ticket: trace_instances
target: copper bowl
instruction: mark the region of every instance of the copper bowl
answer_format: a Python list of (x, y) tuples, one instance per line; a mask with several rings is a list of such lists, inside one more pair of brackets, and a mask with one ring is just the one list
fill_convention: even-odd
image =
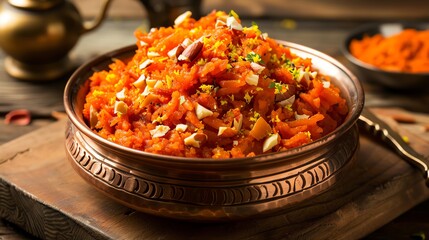
[(313, 63), (321, 73), (331, 76), (347, 100), (350, 111), (344, 123), (333, 132), (310, 144), (294, 149), (277, 153), (261, 155), (255, 157), (231, 159), (209, 159), (176, 157), (152, 154), (128, 148), (108, 141), (92, 132), (83, 119), (82, 111), (89, 84), (87, 80), (94, 71), (106, 69), (112, 58), (126, 59), (131, 58), (135, 50), (135, 46), (129, 46), (98, 57), (80, 67), (71, 77), (65, 89), (64, 98), (66, 112), (69, 118), (65, 140), (67, 158), (78, 174), (90, 184), (111, 198), (125, 205), (142, 212), (171, 218), (204, 221), (234, 220), (257, 216), (263, 216), (284, 211), (295, 205), (320, 194), (338, 182), (338, 176), (356, 157), (359, 144), (359, 136), (356, 122), (362, 110), (364, 100), (362, 87), (353, 74), (337, 61), (327, 55), (303, 46), (283, 41), (278, 41), (300, 56), (312, 58)]

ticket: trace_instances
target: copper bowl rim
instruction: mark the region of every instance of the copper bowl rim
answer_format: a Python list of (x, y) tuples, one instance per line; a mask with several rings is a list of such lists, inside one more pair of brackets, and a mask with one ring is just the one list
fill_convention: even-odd
[[(336, 67), (347, 75), (355, 92), (355, 100), (351, 103), (352, 99), (346, 98), (350, 109), (345, 122), (332, 132), (321, 138), (309, 144), (303, 146), (280, 152), (263, 154), (251, 157), (220, 159), (204, 158), (190, 158), (156, 154), (126, 147), (109, 141), (91, 131), (82, 118), (77, 116), (73, 100), (76, 96), (77, 91), (76, 87), (85, 83), (94, 70), (93, 67), (107, 61), (120, 55), (131, 54), (137, 49), (136, 45), (130, 45), (109, 52), (96, 57), (82, 65), (73, 73), (66, 85), (63, 98), (65, 110), (70, 122), (77, 127), (77, 129), (97, 143), (110, 149), (118, 153), (125, 152), (128, 154), (132, 154), (137, 157), (142, 157), (146, 159), (151, 159), (160, 163), (168, 164), (173, 162), (177, 164), (197, 164), (213, 166), (226, 166), (248, 164), (274, 162), (277, 160), (296, 158), (310, 153), (325, 146), (338, 136), (343, 134), (354, 126), (364, 106), (364, 92), (361, 84), (357, 77), (342, 64), (335, 59), (317, 50), (298, 44), (280, 40), (277, 40), (278, 43), (290, 48), (313, 55), (317, 56)], [(85, 79), (81, 78), (86, 75)]]

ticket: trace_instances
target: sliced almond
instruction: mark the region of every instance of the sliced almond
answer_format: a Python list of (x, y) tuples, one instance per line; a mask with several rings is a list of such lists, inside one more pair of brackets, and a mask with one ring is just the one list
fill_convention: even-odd
[(202, 49), (203, 45), (204, 44), (200, 41), (195, 41), (184, 49), (184, 51), (179, 55), (178, 60), (181, 61), (185, 61), (192, 62), (198, 55)]
[(197, 116), (199, 120), (200, 120), (206, 117), (213, 115), (213, 112), (210, 110), (204, 107), (197, 103), (196, 110), (195, 108), (196, 114)]
[(159, 125), (155, 127), (155, 129), (149, 131), (151, 135), (153, 138), (157, 138), (160, 137), (165, 136), (165, 135), (170, 129), (170, 127), (163, 125)]
[(263, 146), (263, 152), (265, 152), (271, 149), (275, 146), (279, 144), (279, 133), (278, 135), (277, 133), (270, 136), (264, 141)]
[(192, 16), (192, 12), (191, 11), (187, 11), (183, 13), (177, 17), (174, 21), (174, 25), (177, 26), (184, 22), (184, 21)]
[(260, 117), (255, 123), (252, 129), (249, 133), (251, 136), (258, 140), (260, 140), (262, 139), (271, 133), (272, 133), (272, 131), (271, 127), (266, 121), (264, 118)]
[(184, 140), (185, 145), (192, 146), (198, 148), (207, 140), (207, 135), (206, 135), (202, 133), (193, 133), (193, 134), (186, 138)]

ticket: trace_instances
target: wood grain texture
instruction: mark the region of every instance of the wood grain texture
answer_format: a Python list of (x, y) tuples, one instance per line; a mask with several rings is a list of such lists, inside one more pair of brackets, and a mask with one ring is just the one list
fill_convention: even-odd
[[(21, 137), (0, 147), (2, 154), (0, 158), (0, 216), (18, 225), (35, 236), (47, 239), (68, 238), (72, 237), (80, 239), (154, 239), (217, 239), (219, 235), (231, 239), (351, 239), (363, 237), (375, 230), (429, 197), (429, 193), (419, 172), (388, 149), (362, 134), (358, 159), (347, 170), (347, 174), (341, 175), (337, 184), (328, 191), (275, 216), (261, 219), (256, 218), (232, 223), (194, 223), (165, 219), (140, 213), (116, 203), (107, 198), (82, 180), (71, 168), (65, 158), (64, 141), (65, 122), (62, 120)], [(428, 155), (427, 142), (419, 138), (411, 144), (416, 150)], [(413, 133), (398, 125), (401, 132), (413, 137)], [(313, 219), (305, 218), (319, 211), (321, 215)]]

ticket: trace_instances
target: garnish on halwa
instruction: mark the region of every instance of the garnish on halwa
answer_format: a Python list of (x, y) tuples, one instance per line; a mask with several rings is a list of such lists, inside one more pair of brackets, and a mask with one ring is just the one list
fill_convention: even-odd
[(154, 29), (146, 33), (139, 30), (135, 32), (137, 49), (132, 59), (126, 62), (115, 58), (108, 70), (96, 72), (90, 77), (90, 90), (86, 97), (83, 114), (90, 128), (102, 137), (127, 147), (153, 153), (177, 156), (209, 158), (222, 158), (254, 156), (263, 153), (276, 152), (298, 147), (318, 139), (333, 131), (343, 122), (348, 110), (345, 99), (341, 97), (340, 91), (330, 80), (329, 76), (322, 75), (312, 66), (311, 59), (299, 57), (261, 31), (255, 23), (250, 27), (243, 27), (241, 20), (235, 12), (227, 13), (220, 11), (215, 11), (198, 20), (193, 19), (189, 11), (177, 17), (174, 26)]

